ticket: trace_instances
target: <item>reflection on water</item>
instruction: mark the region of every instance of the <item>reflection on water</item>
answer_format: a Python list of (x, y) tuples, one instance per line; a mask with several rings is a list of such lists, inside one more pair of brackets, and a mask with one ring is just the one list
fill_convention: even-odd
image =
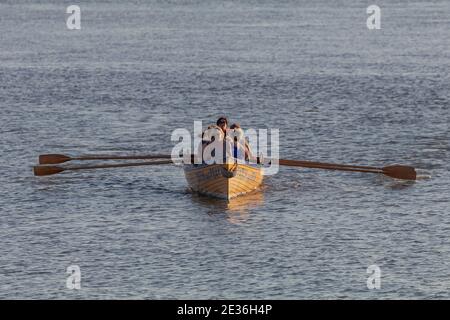
[(218, 199), (194, 193), (192, 195), (192, 200), (196, 205), (200, 205), (207, 208), (210, 215), (225, 214), (228, 222), (235, 224), (245, 223), (249, 217), (250, 212), (263, 206), (264, 204), (264, 195), (263, 190), (256, 190), (256, 191), (228, 200)]
[(406, 189), (413, 186), (417, 182), (413, 181), (406, 181), (402, 180), (392, 179), (394, 181), (389, 182), (386, 186), (386, 188), (394, 190), (397, 190)]

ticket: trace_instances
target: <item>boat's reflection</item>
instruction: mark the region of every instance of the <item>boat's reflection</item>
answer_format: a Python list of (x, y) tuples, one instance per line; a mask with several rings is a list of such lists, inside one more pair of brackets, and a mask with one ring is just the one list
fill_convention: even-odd
[(196, 193), (192, 194), (192, 201), (208, 210), (208, 214), (213, 215), (225, 215), (227, 221), (234, 224), (240, 224), (246, 222), (248, 219), (251, 211), (260, 207), (264, 204), (264, 195), (261, 189), (229, 200), (217, 199), (197, 194)]

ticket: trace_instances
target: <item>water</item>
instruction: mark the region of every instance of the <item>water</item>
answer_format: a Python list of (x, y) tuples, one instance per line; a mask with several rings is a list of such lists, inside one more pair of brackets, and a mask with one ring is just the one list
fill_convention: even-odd
[[(66, 299), (107, 298), (274, 298), (314, 299), (449, 298), (450, 278), (449, 134), (450, 6), (448, 1), (376, 1), (382, 9), (382, 30), (369, 31), (366, 26), (366, 1), (321, 1), (228, 1), (188, 1), (181, 3), (161, 1), (135, 1), (125, 4), (113, 1), (77, 1), (82, 10), (82, 31), (67, 31), (65, 9), (72, 1), (0, 1), (0, 119), (1, 123), (0, 272), (0, 298)], [(410, 164), (425, 170), (432, 178), (406, 183), (375, 175), (283, 167), (278, 175), (268, 178), (261, 192), (227, 203), (190, 194), (180, 168), (167, 166), (81, 172), (34, 178), (31, 168), (40, 153), (135, 153), (171, 152), (170, 132), (178, 126), (192, 130), (193, 120), (203, 120), (205, 125), (223, 113), (246, 128), (280, 128), (282, 157), (287, 158), (367, 165)], [(66, 289), (66, 267), (79, 264), (82, 273), (81, 290)], [(366, 285), (368, 265), (381, 267), (381, 290), (369, 290)]]

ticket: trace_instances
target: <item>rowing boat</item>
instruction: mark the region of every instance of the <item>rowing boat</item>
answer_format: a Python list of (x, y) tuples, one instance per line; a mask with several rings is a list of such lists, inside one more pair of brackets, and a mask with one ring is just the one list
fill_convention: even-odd
[(261, 186), (263, 179), (262, 171), (263, 169), (260, 165), (228, 163), (222, 164), (214, 164), (210, 165), (204, 164), (199, 165), (191, 164), (184, 165), (184, 173), (189, 186), (195, 192), (214, 197), (228, 200), (241, 195), (248, 193), (257, 189)]
[(197, 165), (193, 164), (188, 164), (184, 165), (185, 176), (189, 186), (194, 192), (214, 197), (228, 200), (241, 195), (248, 193), (257, 189), (261, 186), (263, 180), (262, 165), (251, 164), (225, 163), (223, 164), (214, 164), (210, 165), (204, 164)]

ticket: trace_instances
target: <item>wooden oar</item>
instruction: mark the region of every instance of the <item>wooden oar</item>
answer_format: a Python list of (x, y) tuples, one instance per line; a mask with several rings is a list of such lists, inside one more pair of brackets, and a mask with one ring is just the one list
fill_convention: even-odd
[(59, 154), (44, 154), (39, 156), (39, 164), (58, 164), (70, 161), (78, 160), (82, 161), (83, 160), (133, 160), (156, 159), (170, 159), (171, 155), (164, 154), (144, 155), (119, 156), (113, 155), (91, 155), (76, 157), (71, 157), (67, 155)]
[(356, 172), (379, 173), (398, 179), (411, 180), (416, 180), (417, 175), (414, 167), (402, 165), (394, 165), (383, 167), (359, 166), (337, 164), (294, 160), (279, 159), (279, 165), (290, 166), (312, 168), (346, 171)]
[[(401, 165), (394, 165), (383, 167), (363, 166), (339, 164), (328, 163), (307, 161), (279, 159), (279, 165), (321, 169), (373, 173), (380, 173), (394, 178), (408, 180), (416, 180), (417, 175), (414, 167)], [(39, 164), (57, 164), (75, 160), (114, 160), (137, 159), (169, 159), (172, 157), (166, 154), (123, 156), (95, 155), (89, 156), (75, 157), (59, 154), (47, 154), (39, 156)], [(137, 163), (119, 164), (73, 167), (43, 166), (38, 166), (34, 167), (34, 171), (35, 175), (39, 176), (55, 174), (67, 170), (97, 169), (102, 168), (111, 168), (137, 166), (161, 164), (168, 164), (173, 162), (169, 160), (163, 160), (161, 161), (145, 162)]]
[(41, 166), (43, 165), (33, 167), (34, 171), (34, 175), (39, 176), (43, 176), (56, 174), (65, 171), (73, 171), (89, 169), (117, 168), (124, 167), (142, 166), (153, 165), (171, 164), (174, 163), (170, 160), (162, 160), (160, 161), (144, 162), (117, 164), (96, 165), (84, 166), (65, 167), (57, 166)]

